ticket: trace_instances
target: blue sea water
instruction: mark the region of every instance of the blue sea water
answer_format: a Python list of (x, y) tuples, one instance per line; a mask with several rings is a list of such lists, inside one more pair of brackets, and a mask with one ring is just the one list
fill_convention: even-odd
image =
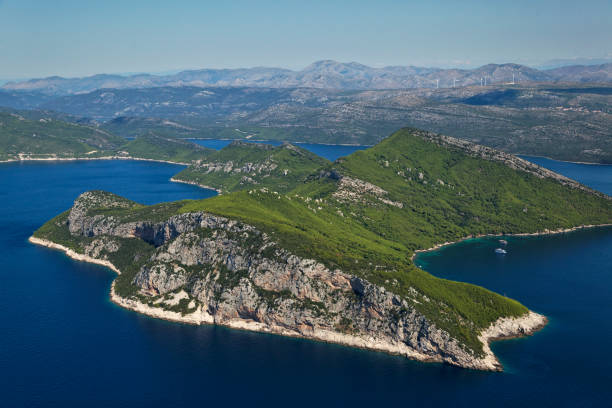
[(558, 161), (547, 158), (521, 155), (520, 157), (573, 179), (579, 181), (583, 184), (595, 189), (606, 193), (612, 196), (612, 165), (596, 165)]
[[(112, 407), (305, 406), (601, 406), (610, 405), (612, 365), (608, 350), (612, 342), (611, 299), (609, 295), (612, 282), (612, 229), (599, 229), (541, 238), (509, 239), (509, 254), (502, 258), (494, 255), (495, 240), (474, 240), (421, 256), (416, 261), (436, 275), (477, 283), (513, 297), (550, 318), (550, 324), (532, 337), (498, 342), (492, 346), (508, 370), (502, 373), (483, 373), (436, 364), (419, 363), (400, 357), (316, 342), (210, 326), (192, 326), (151, 319), (112, 304), (107, 294), (115, 274), (105, 268), (71, 260), (61, 253), (29, 244), (26, 239), (40, 224), (69, 207), (78, 194), (89, 189), (105, 189), (144, 203), (212, 196), (213, 192), (167, 181), (181, 166), (158, 163), (119, 161), (88, 161), (84, 162), (4, 164), (0, 166), (0, 407)], [(595, 178), (602, 166), (589, 166), (578, 173), (579, 177)]]
[[(340, 157), (346, 156), (356, 151), (368, 148), (370, 146), (346, 145), (337, 145), (319, 144), (296, 142), (294, 144), (310, 151), (331, 161), (333, 161)], [(226, 146), (232, 142), (232, 140), (216, 139), (191, 139), (191, 141), (202, 146), (218, 150)], [(278, 146), (283, 142), (275, 141), (252, 141), (255, 143), (262, 143)]]

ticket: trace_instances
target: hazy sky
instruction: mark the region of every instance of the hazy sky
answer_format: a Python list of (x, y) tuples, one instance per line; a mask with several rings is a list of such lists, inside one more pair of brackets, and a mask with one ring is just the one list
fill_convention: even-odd
[(186, 68), (276, 66), (298, 69), (320, 59), (355, 61), (370, 65), (474, 66), (492, 62), (516, 62), (534, 65), (553, 58), (612, 56), (612, 0), (557, 1), (543, 0), (486, 1), (468, 0), (440, 1), (341, 1), (293, 0), (273, 1), (204, 1), (108, 0), (96, 2), (88, 0), (0, 0), (0, 78), (21, 78), (53, 75), (79, 76), (97, 73), (154, 72)]

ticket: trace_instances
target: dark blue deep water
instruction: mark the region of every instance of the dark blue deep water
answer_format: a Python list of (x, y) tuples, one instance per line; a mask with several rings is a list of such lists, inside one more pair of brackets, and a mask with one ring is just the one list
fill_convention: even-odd
[[(529, 338), (497, 342), (493, 346), (508, 370), (503, 373), (482, 373), (435, 364), (418, 363), (400, 357), (316, 342), (208, 326), (196, 327), (151, 319), (121, 308), (109, 302), (108, 291), (115, 274), (105, 268), (73, 261), (59, 252), (28, 244), (27, 237), (49, 218), (68, 208), (79, 193), (92, 189), (105, 189), (144, 203), (211, 196), (212, 192), (167, 181), (181, 167), (158, 163), (118, 161), (91, 161), (87, 162), (0, 164), (0, 407), (85, 407), (334, 406), (404, 407), (409, 406), (610, 406), (612, 362), (608, 351), (612, 343), (611, 297), (612, 275), (612, 229), (600, 229), (542, 238), (510, 239), (508, 256), (498, 257), (491, 251), (497, 244), (490, 240), (470, 241), (419, 257), (417, 262), (436, 275), (473, 282), (511, 296), (550, 318), (550, 324), (542, 331)], [(589, 166), (581, 172), (586, 178), (602, 171), (600, 166)]]
[(595, 189), (606, 193), (612, 196), (612, 165), (598, 165), (575, 163), (554, 160), (541, 157), (525, 156), (521, 155), (520, 157), (573, 179), (579, 181), (583, 184)]

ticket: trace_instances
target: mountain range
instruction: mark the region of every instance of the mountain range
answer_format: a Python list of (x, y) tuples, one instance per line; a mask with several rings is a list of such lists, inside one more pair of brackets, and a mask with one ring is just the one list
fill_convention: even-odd
[(343, 63), (330, 60), (321, 60), (314, 63), (299, 71), (280, 68), (258, 67), (253, 68), (188, 70), (168, 75), (138, 74), (125, 76), (119, 75), (100, 74), (81, 78), (65, 78), (57, 76), (6, 83), (0, 89), (7, 91), (22, 91), (37, 92), (55, 96), (86, 93), (101, 89), (147, 88), (169, 86), (220, 87), (249, 87), (294, 88), (299, 87), (333, 89), (364, 90), (372, 89), (447, 88), (458, 86), (478, 85), (485, 82), (489, 84), (546, 82), (580, 82), (587, 83), (612, 81), (612, 63), (596, 65), (577, 65), (541, 70), (518, 64), (490, 64), (472, 69), (449, 69), (408, 66), (390, 66), (379, 68), (367, 66), (356, 62)]
[(563, 160), (604, 163), (612, 163), (611, 139), (612, 113), (612, 86), (604, 84), (545, 84), (490, 85), (435, 89), (429, 88), (394, 90), (349, 90), (306, 88), (226, 87), (166, 87), (129, 89), (105, 89), (74, 95), (54, 96), (22, 91), (0, 91), (0, 111), (17, 114), (31, 120), (53, 119), (101, 129), (112, 134), (131, 138), (151, 133), (166, 138), (209, 138), (293, 141), (314, 143), (375, 144), (399, 128), (409, 126), (458, 137), (513, 153), (545, 156)]

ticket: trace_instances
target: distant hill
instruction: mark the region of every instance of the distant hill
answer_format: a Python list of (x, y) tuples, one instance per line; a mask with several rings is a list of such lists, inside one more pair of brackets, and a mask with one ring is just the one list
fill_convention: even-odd
[(514, 153), (548, 156), (561, 160), (612, 163), (612, 86), (596, 85), (543, 85), (512, 85), (434, 89), (381, 90), (375, 91), (333, 90), (309, 88), (221, 88), (173, 87), (120, 90), (100, 90), (87, 94), (60, 97), (42, 104), (43, 108), (106, 121), (101, 128), (118, 135), (135, 136), (152, 132), (164, 137), (197, 138), (263, 139), (300, 142), (375, 144), (399, 127), (410, 126), (462, 138)]
[(201, 159), (218, 152), (187, 141), (162, 137), (151, 133), (139, 136), (129, 141), (100, 128), (64, 121), (62, 116), (71, 117), (52, 112), (38, 111), (0, 111), (0, 161), (35, 160), (89, 159), (115, 157), (167, 161), (187, 164)]
[[(131, 138), (152, 133), (165, 138), (214, 138), (326, 143), (375, 144), (398, 128), (409, 126), (462, 138), (514, 153), (546, 156), (562, 160), (607, 163), (612, 163), (612, 84), (584, 84), (520, 83), (467, 87), (372, 90), (346, 90), (315, 88), (216, 87), (203, 88), (191, 86), (129, 89), (107, 89), (81, 94), (52, 97), (43, 94), (32, 112), (18, 111), (25, 118), (53, 118), (99, 128), (113, 134)], [(17, 108), (33, 103), (34, 94), (30, 92), (0, 91), (0, 101)], [(506, 75), (511, 66), (484, 66), (472, 75)], [(27, 100), (18, 99), (23, 94)]]
[(99, 157), (108, 153), (125, 143), (125, 139), (111, 134), (103, 130), (43, 117), (36, 119), (29, 119), (17, 113), (0, 112), (0, 160), (18, 160), (28, 158), (32, 159), (69, 158), (90, 158)]
[(236, 141), (220, 150), (208, 155), (203, 160), (193, 163), (186, 169), (174, 176), (173, 180), (181, 181), (211, 187), (223, 192), (237, 191), (254, 187), (265, 187), (278, 192), (285, 192), (304, 182), (308, 176), (321, 167), (330, 164), (327, 160), (302, 148), (286, 143), (279, 146)]
[(47, 101), (53, 99), (52, 96), (39, 92), (4, 90), (0, 90), (0, 107), (8, 107), (16, 109), (31, 109), (36, 108)]
[(233, 69), (212, 69), (190, 70), (168, 75), (139, 74), (126, 76), (101, 74), (82, 78), (65, 78), (56, 76), (17, 82), (10, 82), (2, 86), (3, 90), (12, 91), (40, 92), (49, 95), (69, 95), (90, 92), (100, 89), (146, 88), (166, 86), (224, 87), (228, 86), (282, 88), (307, 87), (330, 89), (383, 89), (428, 88), (477, 85), (486, 80), (488, 84), (499, 84), (513, 81), (518, 82), (609, 82), (612, 74), (612, 64), (598, 65), (595, 73), (593, 67), (581, 65), (550, 70), (540, 70), (517, 64), (490, 64), (474, 69), (448, 69), (407, 66), (370, 67), (356, 62), (343, 63), (330, 60), (323, 60), (314, 63), (299, 71), (277, 68), (262, 67)]
[(602, 83), (607, 82), (612, 82), (612, 63), (605, 63), (607, 64), (593, 65), (583, 65), (565, 66), (545, 71), (554, 77), (557, 81), (572, 82), (598, 82)]
[(126, 154), (132, 157), (143, 159), (165, 161), (188, 164), (194, 161), (202, 159), (217, 152), (212, 149), (206, 148), (190, 142), (174, 139), (169, 139), (157, 136), (153, 134), (146, 134), (138, 137), (128, 142), (120, 147), (118, 153), (122, 154)]
[[(224, 119), (229, 115), (242, 115), (246, 112), (253, 112), (259, 109), (270, 107), (276, 104), (295, 100), (293, 89), (270, 88), (223, 88), (175, 87), (168, 86), (159, 88), (118, 89), (120, 90), (104, 89), (82, 94), (57, 97), (42, 103), (38, 108), (64, 112), (69, 114), (90, 117), (95, 119), (104, 120), (125, 116), (166, 118), (189, 117), (210, 121)], [(315, 90), (313, 94), (324, 96), (329, 93)]]
[(585, 66), (598, 65), (612, 63), (612, 56), (596, 58), (598, 57), (586, 58), (568, 58), (554, 59), (546, 61), (534, 67), (541, 70), (551, 69), (570, 66), (578, 66), (587, 65)]

